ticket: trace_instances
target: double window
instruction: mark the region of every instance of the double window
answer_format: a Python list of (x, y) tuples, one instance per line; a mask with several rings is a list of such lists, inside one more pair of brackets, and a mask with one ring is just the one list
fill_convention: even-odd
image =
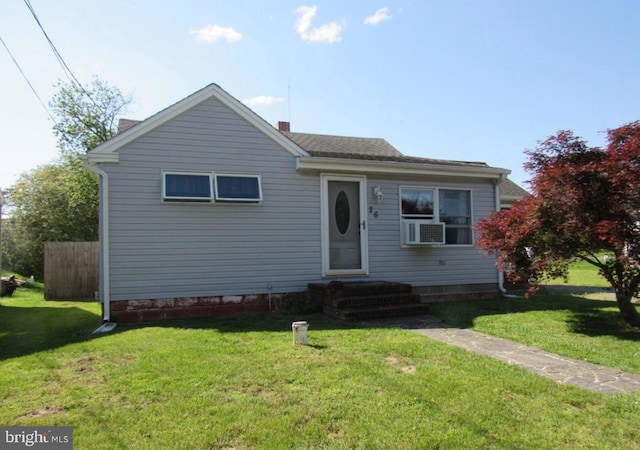
[(235, 174), (184, 172), (174, 172), (164, 171), (162, 175), (162, 200), (167, 201), (204, 202), (224, 202), (257, 203), (262, 201), (261, 179), (260, 175)]
[(467, 190), (434, 188), (408, 187), (400, 187), (401, 219), (419, 219), (445, 223), (445, 243), (452, 245), (468, 245), (473, 243), (472, 234), (471, 191)]

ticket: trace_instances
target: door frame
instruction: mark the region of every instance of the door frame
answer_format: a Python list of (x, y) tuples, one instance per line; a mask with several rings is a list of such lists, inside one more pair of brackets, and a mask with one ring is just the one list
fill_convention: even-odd
[[(366, 176), (335, 174), (330, 174), (322, 173), (321, 178), (321, 231), (322, 263), (322, 277), (339, 276), (347, 276), (368, 275), (369, 271), (368, 246), (368, 236), (366, 184)], [(355, 182), (359, 183), (359, 214), (361, 265), (360, 269), (335, 270), (331, 270), (330, 267), (329, 206), (329, 199), (328, 186), (330, 181), (338, 181)]]

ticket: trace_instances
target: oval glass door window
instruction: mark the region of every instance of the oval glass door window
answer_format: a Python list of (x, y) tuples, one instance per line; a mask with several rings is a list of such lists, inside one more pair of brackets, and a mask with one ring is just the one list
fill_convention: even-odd
[(336, 225), (340, 233), (344, 235), (347, 231), (349, 227), (350, 221), (350, 209), (349, 200), (347, 195), (344, 191), (340, 191), (336, 197), (335, 206), (335, 217)]

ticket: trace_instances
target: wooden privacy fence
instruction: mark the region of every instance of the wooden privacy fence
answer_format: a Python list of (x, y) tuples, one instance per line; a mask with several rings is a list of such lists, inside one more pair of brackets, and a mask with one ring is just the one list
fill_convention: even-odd
[(62, 299), (71, 299), (94, 298), (94, 293), (98, 290), (99, 280), (99, 273), (98, 242), (46, 242), (44, 248), (44, 279), (45, 299), (51, 300)]

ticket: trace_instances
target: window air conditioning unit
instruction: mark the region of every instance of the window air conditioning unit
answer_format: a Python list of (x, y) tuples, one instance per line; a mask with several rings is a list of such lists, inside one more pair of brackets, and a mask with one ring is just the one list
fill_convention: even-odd
[(403, 244), (408, 245), (436, 245), (445, 243), (445, 224), (426, 220), (402, 220), (403, 234)]

